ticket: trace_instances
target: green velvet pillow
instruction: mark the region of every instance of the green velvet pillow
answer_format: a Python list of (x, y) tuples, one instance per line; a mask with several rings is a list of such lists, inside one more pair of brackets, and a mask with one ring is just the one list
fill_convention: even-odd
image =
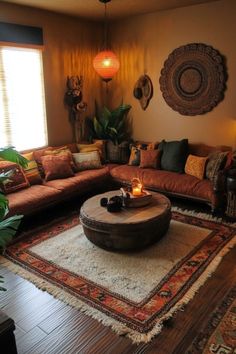
[(164, 140), (159, 144), (158, 149), (162, 151), (161, 162), (161, 169), (168, 171), (183, 173), (188, 153), (188, 139), (184, 139), (180, 141), (173, 141), (167, 142)]

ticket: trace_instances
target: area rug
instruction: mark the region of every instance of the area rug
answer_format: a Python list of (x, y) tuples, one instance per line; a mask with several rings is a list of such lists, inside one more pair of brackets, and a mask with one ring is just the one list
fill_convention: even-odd
[(57, 298), (77, 308), (110, 327), (119, 335), (127, 335), (134, 343), (148, 342), (161, 331), (164, 322), (191, 300), (200, 287), (215, 270), (223, 257), (236, 242), (236, 227), (202, 217), (200, 218), (177, 211), (173, 211), (169, 231), (158, 243), (138, 252), (110, 252), (99, 248), (88, 241), (84, 235), (82, 227), (77, 216), (58, 221), (41, 229), (36, 230), (8, 248), (5, 255), (0, 261), (5, 266), (34, 283), (40, 288), (47, 291)]
[(186, 354), (196, 354), (200, 353), (205, 354), (235, 354), (236, 352), (236, 286), (227, 293), (227, 294), (221, 303), (214, 312), (206, 326), (200, 331), (187, 351)]

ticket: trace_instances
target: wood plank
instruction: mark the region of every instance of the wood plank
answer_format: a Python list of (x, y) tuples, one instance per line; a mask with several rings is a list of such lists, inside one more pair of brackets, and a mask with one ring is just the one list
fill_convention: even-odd
[(14, 333), (16, 340), (16, 341), (21, 340), (19, 339), (27, 333), (19, 327), (18, 328), (17, 324), (15, 324), (15, 329)]
[(31, 348), (35, 347), (33, 346), (42, 340), (47, 336), (47, 334), (37, 327), (36, 327), (31, 330), (31, 331), (27, 333), (23, 336), (19, 338), (16, 342), (18, 354), (29, 353), (34, 353), (33, 349)]
[(21, 320), (17, 322), (18, 326), (22, 329), (27, 332), (34, 328), (35, 326), (39, 324), (47, 318), (52, 316), (61, 309), (65, 307), (66, 305), (65, 303), (55, 300), (52, 296), (51, 301), (50, 301), (43, 305), (43, 306), (39, 312), (38, 306), (37, 308), (36, 308)]
[(69, 318), (71, 320), (76, 316), (78, 316), (78, 311), (75, 309), (67, 305), (58, 311), (52, 316), (49, 316), (38, 324), (39, 328), (40, 328), (45, 332), (49, 334), (63, 324), (68, 322)]
[(43, 292), (39, 290), (40, 293), (42, 293), (38, 297), (36, 303), (35, 300), (35, 295), (39, 293), (37, 293), (37, 288), (36, 288), (32, 290), (33, 291), (29, 294), (29, 298), (24, 297), (24, 298), (17, 298), (14, 303), (11, 303), (4, 307), (4, 312), (6, 312), (8, 316), (13, 318), (16, 323), (17, 323), (28, 315), (33, 313), (36, 309), (35, 304), (37, 303), (37, 310), (40, 311), (47, 302), (51, 301), (51, 296), (47, 293)]

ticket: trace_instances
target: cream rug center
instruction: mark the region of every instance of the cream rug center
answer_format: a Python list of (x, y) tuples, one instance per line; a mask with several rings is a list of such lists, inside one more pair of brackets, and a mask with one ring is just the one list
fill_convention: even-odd
[(138, 252), (121, 253), (108, 251), (99, 248), (88, 241), (83, 232), (82, 226), (78, 225), (68, 230), (37, 245), (30, 248), (30, 251), (47, 260), (57, 265), (74, 273), (79, 274), (83, 277), (107, 289), (112, 292), (123, 296), (134, 302), (139, 302), (143, 300), (169, 271), (209, 234), (209, 229), (203, 228), (187, 224), (172, 220), (168, 232), (160, 241), (146, 249)]

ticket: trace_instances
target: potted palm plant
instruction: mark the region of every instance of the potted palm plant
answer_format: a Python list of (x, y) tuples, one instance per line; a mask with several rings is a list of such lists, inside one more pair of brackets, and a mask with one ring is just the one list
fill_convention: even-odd
[(102, 110), (99, 110), (97, 105), (95, 102), (96, 114), (92, 121), (90, 128), (91, 139), (99, 139), (106, 140), (106, 145), (107, 159), (112, 162), (125, 162), (121, 155), (122, 151), (129, 147), (127, 142), (130, 138), (131, 132), (131, 125), (129, 120), (127, 116), (131, 108), (131, 105), (121, 103), (115, 110), (110, 110), (104, 106)]
[[(1, 187), (0, 188), (0, 252), (3, 252), (6, 246), (12, 239), (16, 233), (21, 221), (23, 215), (15, 215), (11, 217), (7, 218), (6, 217), (9, 211), (8, 206), (8, 201), (7, 197), (3, 193)], [(0, 159), (7, 160), (19, 164), (23, 167), (27, 167), (27, 160), (11, 147), (5, 148), (0, 148)], [(11, 171), (4, 173), (0, 173), (0, 187), (4, 183), (11, 178), (12, 172)], [(3, 277), (0, 275), (0, 284), (2, 281)], [(6, 289), (0, 286), (0, 291)]]

